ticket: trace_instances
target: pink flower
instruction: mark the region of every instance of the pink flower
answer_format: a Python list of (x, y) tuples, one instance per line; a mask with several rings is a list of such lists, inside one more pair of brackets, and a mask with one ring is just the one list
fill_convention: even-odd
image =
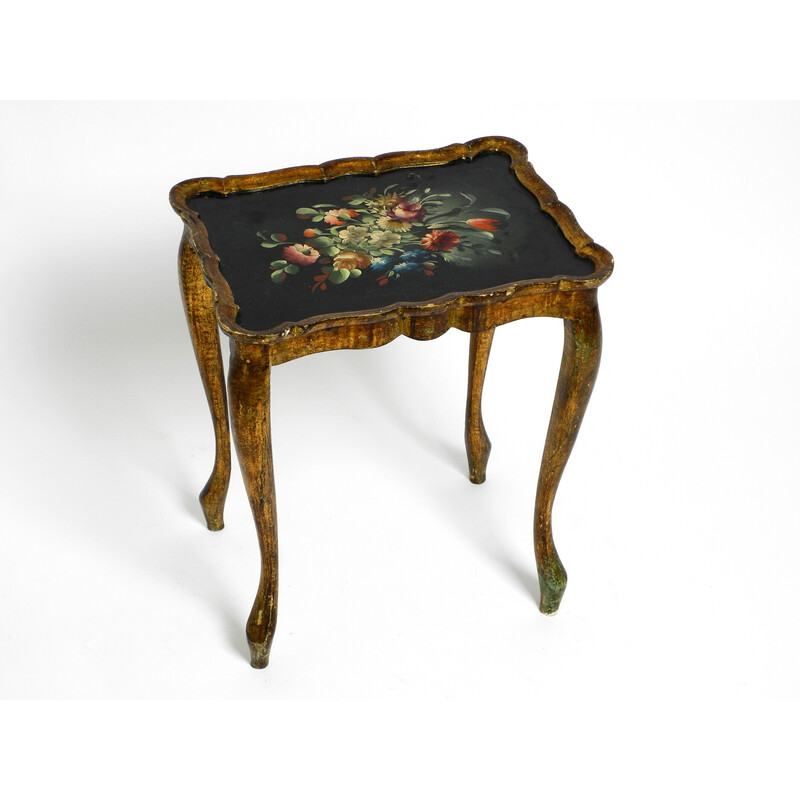
[(388, 213), (390, 217), (399, 220), (411, 222), (422, 220), (427, 210), (418, 203), (400, 202), (393, 206)]
[(332, 226), (337, 226), (345, 224), (348, 221), (342, 217), (355, 218), (360, 213), (352, 209), (332, 209), (327, 212), (324, 217), (324, 222)]
[(318, 251), (306, 244), (297, 244), (288, 246), (283, 249), (283, 256), (288, 262), (302, 266), (309, 265), (315, 263), (320, 256)]
[(433, 230), (420, 240), (420, 245), (427, 250), (436, 251), (444, 251), (452, 249), (460, 242), (460, 238), (452, 231), (437, 230)]

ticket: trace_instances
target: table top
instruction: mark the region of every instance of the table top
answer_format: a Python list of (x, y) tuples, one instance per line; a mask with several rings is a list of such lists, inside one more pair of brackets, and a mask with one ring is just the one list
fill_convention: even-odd
[(494, 291), (502, 293), (533, 282), (597, 286), (611, 271), (611, 255), (594, 244), (527, 161), (523, 146), (512, 140), (494, 137), (432, 151), (391, 154), (373, 159), (347, 159), (312, 167), (220, 179), (204, 178), (177, 184), (170, 198), (183, 218), (209, 282), (219, 295), (218, 312), (223, 328), (268, 334), (328, 318), (369, 315), (393, 308), (416, 307)]

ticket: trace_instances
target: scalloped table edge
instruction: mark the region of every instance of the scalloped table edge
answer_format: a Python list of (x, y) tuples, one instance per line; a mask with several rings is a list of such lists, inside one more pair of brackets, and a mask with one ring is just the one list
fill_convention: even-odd
[[(551, 187), (538, 175), (529, 161), (526, 148), (519, 142), (508, 137), (490, 136), (436, 149), (387, 153), (371, 158), (342, 158), (311, 166), (302, 166), (252, 174), (190, 179), (176, 184), (170, 192), (171, 205), (185, 223), (186, 239), (200, 260), (205, 280), (212, 290), (219, 325), (227, 335), (242, 341), (278, 342), (287, 338), (358, 323), (384, 323), (396, 319), (398, 327), (397, 335), (410, 333), (416, 317), (438, 317), (447, 324), (435, 326), (435, 333), (414, 338), (433, 338), (451, 327), (462, 327), (458, 320), (464, 309), (480, 308), (520, 293), (526, 297), (537, 294), (595, 289), (609, 277), (613, 270), (613, 256), (586, 234), (569, 208), (559, 200)], [(510, 283), (472, 293), (458, 292), (418, 303), (398, 303), (376, 309), (311, 317), (292, 323), (283, 323), (263, 332), (245, 329), (237, 323), (238, 307), (235, 303), (230, 287), (219, 269), (219, 259), (212, 249), (205, 225), (188, 205), (188, 200), (198, 194), (210, 192), (224, 195), (243, 192), (253, 192), (305, 182), (324, 182), (347, 175), (374, 174), (415, 166), (438, 166), (461, 160), (470, 160), (483, 152), (502, 152), (511, 158), (510, 168), (519, 180), (537, 199), (542, 210), (550, 215), (577, 255), (592, 260), (595, 270), (586, 277), (557, 276)]]

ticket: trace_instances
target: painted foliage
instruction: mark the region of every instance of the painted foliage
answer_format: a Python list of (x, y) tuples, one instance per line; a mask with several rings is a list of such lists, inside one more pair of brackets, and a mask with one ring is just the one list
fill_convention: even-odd
[(340, 206), (323, 203), (297, 209), (298, 229), (295, 239), (283, 232), (258, 232), (262, 247), (272, 249), (274, 257), (269, 265), (272, 280), (276, 285), (300, 275), (310, 279), (311, 290), (326, 290), (329, 285), (340, 285), (352, 280), (372, 280), (382, 287), (410, 272), (429, 277), (446, 264), (468, 266), (477, 259), (501, 256), (504, 229), (508, 224), (511, 215), (501, 208), (479, 208), (477, 196), (461, 191), (435, 192), (431, 187), (421, 188), (392, 184), (379, 191), (376, 186), (363, 194), (344, 197)]

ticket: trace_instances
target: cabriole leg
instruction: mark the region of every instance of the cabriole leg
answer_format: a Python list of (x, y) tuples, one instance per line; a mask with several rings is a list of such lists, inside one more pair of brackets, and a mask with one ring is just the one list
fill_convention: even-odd
[(223, 511), (230, 478), (231, 459), (229, 423), (220, 341), (214, 309), (212, 291), (205, 283), (198, 257), (184, 236), (180, 247), (179, 265), (181, 292), (192, 341), (213, 421), (216, 443), (215, 461), (212, 473), (200, 495), (200, 500), (208, 528), (215, 531), (224, 528)]
[(486, 478), (486, 470), (491, 444), (485, 429), (481, 412), (481, 400), (488, 359), (495, 328), (491, 328), (487, 330), (472, 332), (470, 336), (469, 369), (465, 432), (465, 437), (470, 479), (475, 484), (483, 483)]
[(258, 592), (247, 625), (247, 636), (251, 653), (251, 665), (256, 668), (267, 667), (277, 616), (278, 572), (278, 556), (275, 499), (270, 427), (270, 376), (269, 349), (261, 345), (232, 341), (229, 375), (229, 387), (234, 440), (243, 477), (255, 522), (261, 554), (261, 572)]
[(595, 301), (578, 318), (564, 320), (565, 337), (561, 367), (541, 465), (536, 500), (534, 532), (535, 550), (541, 593), (540, 612), (553, 615), (557, 611), (567, 583), (567, 575), (557, 553), (552, 536), (552, 507), (557, 488), (575, 441), (595, 382), (600, 360), (602, 336), (599, 313)]

